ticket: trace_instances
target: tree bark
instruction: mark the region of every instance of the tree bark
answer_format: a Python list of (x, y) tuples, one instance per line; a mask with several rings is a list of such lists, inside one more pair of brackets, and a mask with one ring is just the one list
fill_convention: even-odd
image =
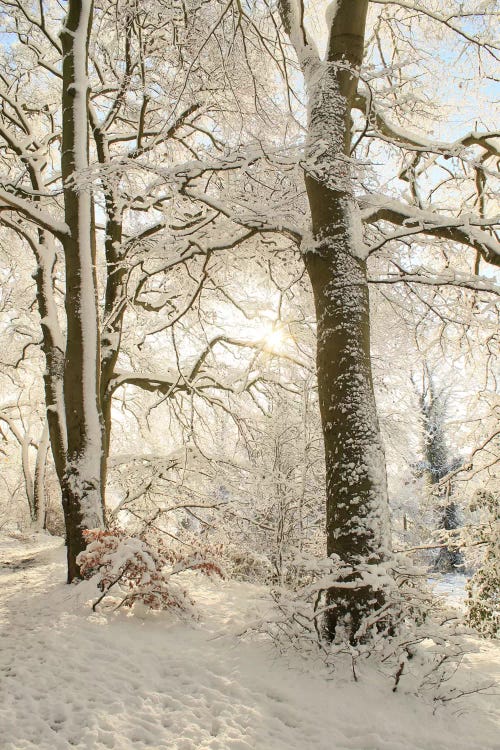
[[(46, 364), (44, 375), (44, 385), (47, 420), (50, 437), (50, 444), (57, 476), (61, 485), (63, 480), (66, 464), (67, 438), (64, 411), (64, 371), (65, 341), (59, 326), (56, 306), (53, 294), (53, 275), (56, 257), (53, 239), (45, 231), (39, 231), (39, 244), (36, 249), (37, 265), (35, 276), (39, 314), (41, 318), (42, 336), (42, 350), (45, 356)], [(40, 189), (38, 182), (33, 187)]]
[(33, 497), (34, 519), (37, 529), (46, 529), (46, 495), (45, 486), (46, 464), (50, 441), (48, 423), (46, 420), (39, 443), (36, 458), (33, 485)]
[[(328, 556), (338, 555), (342, 563), (354, 567), (382, 562), (388, 552), (388, 512), (384, 453), (378, 425), (370, 361), (370, 337), (369, 304), (365, 262), (358, 259), (349, 252), (348, 238), (330, 237), (316, 252), (306, 254), (305, 263), (313, 289), (317, 318), (317, 371), (319, 398), (325, 450), (326, 476), (326, 523)], [(327, 636), (333, 639), (339, 625), (348, 626), (349, 636), (353, 641), (365, 614), (383, 604), (382, 592), (363, 587), (340, 590), (332, 589), (328, 595), (329, 609), (325, 625)]]
[[(123, 226), (123, 213), (119, 206), (119, 202), (112, 185), (103, 177), (106, 218), (105, 245), (106, 273), (105, 301), (101, 336), (100, 397), (103, 425), (103, 449), (101, 459), (101, 479), (103, 503), (105, 495), (108, 461), (110, 447), (112, 424), (111, 412), (113, 395), (110, 385), (114, 375), (119, 352), (125, 311), (127, 270), (122, 252)], [(99, 163), (105, 166), (110, 160), (108, 144), (106, 135), (99, 127), (94, 117), (91, 117), (92, 127)]]
[(65, 257), (67, 338), (64, 374), (64, 395), (67, 432), (67, 465), (62, 485), (63, 503), (67, 535), (68, 582), (79, 576), (78, 555), (85, 548), (84, 529), (104, 526), (101, 481), (101, 463), (103, 451), (103, 434), (100, 401), (100, 355), (92, 200), (89, 187), (78, 184), (88, 166), (88, 84), (87, 73), (88, 43), (92, 13), (92, 0), (69, 0), (67, 14), (61, 36), (63, 55), (63, 128), (61, 165), (64, 190), (65, 219), (71, 234), (63, 243)]
[(326, 515), (327, 553), (339, 555), (341, 563), (357, 571), (343, 579), (360, 585), (351, 589), (331, 589), (327, 595), (328, 610), (325, 625), (326, 636), (333, 640), (341, 627), (348, 638), (355, 643), (364, 616), (384, 603), (383, 591), (360, 582), (361, 569), (381, 563), (389, 553), (389, 520), (384, 452), (380, 435), (372, 378), (370, 352), (370, 313), (365, 257), (354, 187), (353, 169), (350, 161), (351, 117), (363, 55), (365, 24), (369, 0), (339, 0), (333, 13), (325, 61), (321, 60), (307, 36), (303, 20), (303, 6), (300, 1), (282, 0), (281, 9), (284, 25), (296, 50), (304, 73), (309, 105), (309, 119), (304, 168), (306, 188), (311, 211), (312, 239), (303, 246), (304, 262), (312, 285), (317, 317), (317, 374), (326, 463)]

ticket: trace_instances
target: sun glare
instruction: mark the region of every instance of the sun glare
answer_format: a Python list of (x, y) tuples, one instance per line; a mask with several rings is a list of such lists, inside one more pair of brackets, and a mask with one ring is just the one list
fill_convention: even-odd
[(282, 329), (279, 329), (268, 332), (265, 336), (264, 339), (269, 348), (278, 349), (282, 347), (284, 343), (285, 337), (284, 333)]
[(259, 327), (257, 331), (257, 338), (264, 344), (266, 349), (276, 351), (282, 349), (286, 343), (287, 337), (286, 331), (275, 323), (269, 322), (263, 322)]

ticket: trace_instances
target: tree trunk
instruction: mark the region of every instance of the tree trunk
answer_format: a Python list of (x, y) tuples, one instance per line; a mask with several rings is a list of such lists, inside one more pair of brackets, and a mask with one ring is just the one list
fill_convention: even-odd
[[(336, 201), (330, 197), (328, 215), (334, 220), (326, 230), (313, 218), (314, 237), (320, 243), (303, 257), (313, 289), (317, 319), (317, 371), (319, 398), (325, 449), (326, 473), (326, 493), (327, 555), (338, 554), (342, 562), (354, 567), (381, 562), (388, 553), (388, 510), (384, 453), (379, 430), (371, 371), (369, 301), (365, 261), (356, 257), (352, 250), (349, 230), (343, 207), (343, 197)], [(347, 627), (350, 639), (354, 640), (364, 615), (383, 604), (382, 592), (365, 587), (351, 589), (331, 590), (328, 595), (329, 611), (326, 620), (326, 634), (333, 639), (339, 624)], [(314, 216), (328, 204), (327, 197), (309, 191)]]
[(29, 449), (31, 445), (31, 437), (27, 431), (22, 439), (19, 435), (19, 437), (21, 448), (22, 469), (26, 494), (28, 501), (31, 522), (35, 524), (36, 520), (34, 499), (33, 484), (33, 480), (30, 467), (29, 454)]
[[(39, 245), (36, 249), (37, 265), (35, 276), (39, 314), (41, 318), (42, 336), (42, 347), (46, 362), (44, 377), (46, 411), (50, 440), (50, 444), (57, 476), (62, 485), (66, 464), (67, 441), (64, 410), (64, 372), (65, 340), (59, 326), (56, 306), (53, 294), (53, 276), (56, 257), (53, 239), (45, 232), (39, 231)], [(34, 189), (42, 189), (35, 182)]]
[[(109, 145), (106, 133), (101, 128), (95, 114), (92, 110), (90, 120), (99, 163), (103, 166), (102, 186), (104, 190), (106, 222), (104, 246), (107, 272), (106, 276), (105, 299), (101, 339), (100, 401), (102, 413), (104, 436), (101, 463), (101, 479), (103, 500), (105, 496), (108, 460), (110, 447), (112, 423), (111, 411), (112, 405), (112, 393), (109, 386), (114, 374), (120, 346), (125, 311), (127, 270), (122, 252), (123, 228), (123, 210), (120, 208), (116, 188), (105, 176), (105, 167), (110, 161)], [(126, 40), (129, 40), (131, 27), (129, 23), (126, 28)]]
[(92, 0), (69, 0), (67, 16), (61, 34), (63, 54), (63, 127), (61, 167), (64, 188), (65, 218), (71, 234), (65, 241), (67, 341), (64, 374), (64, 395), (67, 432), (67, 465), (62, 485), (63, 503), (67, 535), (68, 582), (79, 576), (77, 556), (85, 548), (84, 529), (104, 527), (101, 486), (101, 464), (103, 449), (102, 418), (99, 401), (100, 348), (98, 320), (92, 202), (89, 188), (78, 184), (88, 166), (88, 88), (87, 71), (88, 43), (92, 13)]
[(50, 441), (49, 438), (49, 427), (46, 420), (39, 443), (36, 458), (33, 485), (33, 497), (34, 519), (37, 529), (46, 529), (46, 497), (45, 484), (46, 464)]
[(107, 271), (103, 328), (101, 338), (101, 367), (100, 400), (103, 418), (104, 436), (101, 463), (101, 477), (103, 496), (105, 489), (107, 473), (107, 465), (110, 447), (112, 423), (111, 409), (112, 405), (112, 393), (109, 386), (114, 374), (120, 346), (125, 308), (126, 292), (125, 288), (126, 278), (126, 270), (124, 259), (120, 253), (122, 238), (122, 217), (114, 201), (110, 190), (106, 190), (106, 208), (107, 212), (105, 250)]
[[(351, 111), (358, 84), (358, 73), (363, 57), (365, 23), (368, 0), (339, 0), (333, 15), (325, 61), (310, 64), (310, 53), (303, 55), (309, 104), (309, 125), (305, 164), (305, 179), (312, 220), (312, 243), (304, 248), (304, 261), (313, 289), (317, 320), (317, 374), (326, 463), (326, 495), (327, 553), (338, 555), (342, 563), (358, 570), (343, 580), (353, 583), (360, 579), (361, 570), (384, 561), (389, 551), (389, 520), (384, 452), (380, 436), (372, 378), (370, 352), (370, 316), (366, 266), (360, 220), (354, 193), (354, 180), (350, 158), (351, 132)], [(362, 583), (356, 588), (331, 589), (326, 597), (329, 607), (325, 625), (326, 635), (332, 640), (341, 628), (353, 643), (365, 615), (384, 604), (384, 591)]]

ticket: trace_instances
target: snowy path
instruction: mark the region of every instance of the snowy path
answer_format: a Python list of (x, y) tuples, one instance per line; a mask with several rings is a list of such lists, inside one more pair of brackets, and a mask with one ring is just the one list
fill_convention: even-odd
[(199, 623), (182, 624), (169, 615), (131, 617), (122, 612), (107, 617), (93, 613), (77, 600), (77, 589), (64, 586), (63, 550), (0, 550), (0, 557), (11, 566), (0, 570), (0, 622), (2, 629), (0, 648), (0, 749), (5, 750), (81, 748), (87, 750), (134, 750), (144, 748), (179, 750), (498, 750), (500, 746), (492, 719), (474, 710), (459, 716), (450, 707), (433, 716), (430, 709), (412, 697), (390, 693), (390, 685), (370, 686), (303, 673), (297, 663), (293, 669), (264, 642), (242, 642), (234, 636), (262, 605), (259, 589), (243, 584), (202, 585), (196, 595), (203, 616)]

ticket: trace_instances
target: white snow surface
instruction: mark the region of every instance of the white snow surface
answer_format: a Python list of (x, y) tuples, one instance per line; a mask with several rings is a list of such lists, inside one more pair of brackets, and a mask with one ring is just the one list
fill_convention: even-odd
[[(45, 535), (18, 542), (4, 535), (0, 539), (0, 747), (4, 750), (83, 748), (89, 750), (150, 748), (168, 750), (494, 750), (500, 746), (498, 697), (483, 694), (445, 704), (433, 713), (432, 707), (414, 696), (391, 692), (391, 686), (376, 675), (355, 684), (346, 674), (326, 674), (295, 656), (281, 657), (263, 636), (241, 638), (237, 635), (269, 606), (264, 588), (236, 582), (216, 583), (192, 573), (188, 582), (200, 614), (198, 621), (182, 621), (168, 613), (93, 613), (87, 602), (91, 584), (65, 585), (64, 549), (59, 541)], [(480, 652), (468, 658), (467, 672), (491, 681), (498, 666), (499, 644), (480, 642)]]
[(430, 581), (434, 588), (435, 594), (445, 598), (447, 603), (456, 609), (465, 610), (466, 590), (467, 576), (462, 573), (449, 573), (440, 575), (436, 574), (430, 577)]

